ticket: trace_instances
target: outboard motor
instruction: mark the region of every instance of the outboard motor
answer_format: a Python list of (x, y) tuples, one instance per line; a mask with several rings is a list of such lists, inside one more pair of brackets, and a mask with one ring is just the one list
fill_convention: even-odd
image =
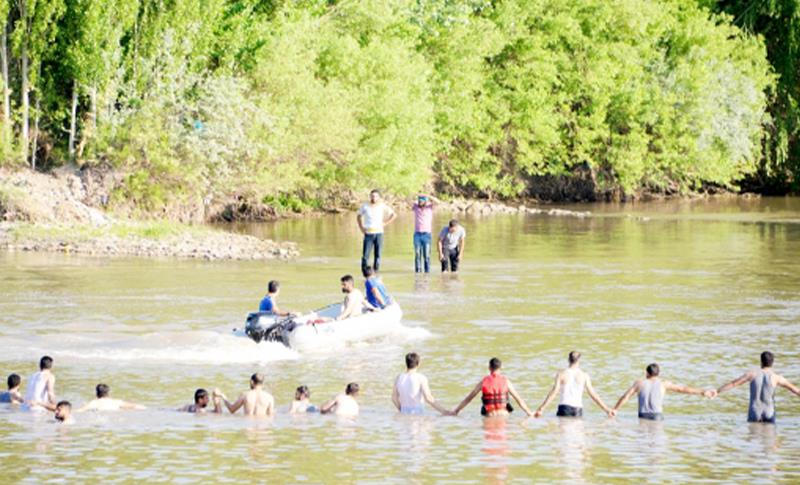
[(245, 332), (247, 336), (257, 343), (261, 342), (262, 340), (279, 342), (288, 347), (289, 345), (288, 333), (296, 327), (296, 323), (290, 316), (282, 320), (278, 320), (275, 315), (269, 312), (256, 312), (248, 314), (246, 321)]

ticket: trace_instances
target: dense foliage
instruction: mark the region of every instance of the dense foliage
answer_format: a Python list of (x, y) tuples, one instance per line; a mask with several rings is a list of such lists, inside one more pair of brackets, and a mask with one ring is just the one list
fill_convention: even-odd
[(579, 169), (590, 174), (598, 192), (652, 190), (682, 193), (705, 185), (731, 187), (756, 170), (773, 131), (766, 110), (775, 83), (762, 40), (735, 27), (729, 16), (717, 16), (693, 0), (270, 0), (0, 0), (0, 10), (10, 21), (0, 41), (5, 89), (0, 150), (7, 163), (51, 166), (74, 161), (80, 164), (110, 164), (126, 176), (117, 196), (154, 210), (173, 200), (207, 200), (241, 193), (295, 207), (377, 186), (401, 195), (432, 185), (449, 192), (496, 197), (524, 196), (536, 175), (569, 175)]

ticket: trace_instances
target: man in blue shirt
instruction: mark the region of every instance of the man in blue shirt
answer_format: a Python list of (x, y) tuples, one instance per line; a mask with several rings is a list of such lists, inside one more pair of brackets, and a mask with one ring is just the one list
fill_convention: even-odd
[(259, 312), (268, 312), (278, 316), (289, 316), (294, 314), (288, 311), (282, 311), (277, 307), (276, 300), (280, 290), (280, 283), (276, 280), (271, 280), (268, 284), (268, 293), (261, 301), (259, 307)]
[(366, 279), (365, 285), (366, 287), (366, 297), (368, 302), (374, 307), (382, 309), (393, 302), (385, 286), (375, 274), (374, 269), (370, 266), (366, 266), (363, 271), (363, 274)]

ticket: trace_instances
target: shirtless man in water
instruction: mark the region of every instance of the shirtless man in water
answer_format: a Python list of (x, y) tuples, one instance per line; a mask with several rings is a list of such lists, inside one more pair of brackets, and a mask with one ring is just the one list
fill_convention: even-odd
[(616, 416), (616, 410), (607, 406), (593, 388), (588, 374), (580, 369), (581, 352), (571, 351), (568, 356), (569, 367), (561, 371), (556, 375), (554, 384), (543, 402), (535, 412), (535, 417), (541, 417), (545, 409), (559, 391), (561, 395), (557, 413), (558, 417), (583, 417), (582, 396), (585, 389), (593, 401), (610, 417)]
[[(205, 413), (210, 400), (208, 392), (204, 389), (196, 389), (194, 396), (194, 404), (190, 404), (182, 407), (177, 411), (201, 414)], [(220, 394), (218, 389), (213, 390), (213, 405), (214, 403), (213, 413), (221, 413), (222, 411)]]
[(142, 405), (128, 402), (110, 397), (110, 388), (108, 385), (101, 383), (96, 386), (96, 398), (85, 404), (75, 412), (82, 412), (90, 410), (101, 411), (132, 410), (142, 410), (147, 408)]
[(359, 393), (359, 385), (354, 382), (347, 385), (344, 393), (338, 395), (321, 406), (320, 411), (323, 414), (333, 413), (339, 416), (357, 416), (359, 413), (359, 406), (356, 400)]
[(275, 412), (274, 400), (273, 396), (263, 389), (264, 377), (261, 373), (254, 373), (250, 379), (250, 390), (242, 393), (234, 403), (230, 403), (224, 394), (220, 394), (224, 403), (231, 414), (235, 414), (240, 408), (244, 407), (244, 414), (248, 416), (272, 416)]

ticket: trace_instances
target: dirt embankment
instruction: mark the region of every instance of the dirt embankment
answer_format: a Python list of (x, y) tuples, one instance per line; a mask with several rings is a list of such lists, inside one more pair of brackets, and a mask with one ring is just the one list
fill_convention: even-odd
[(0, 250), (40, 251), (119, 256), (174, 257), (188, 258), (253, 260), (270, 259), (291, 259), (300, 254), (295, 243), (264, 240), (252, 236), (227, 232), (200, 225), (190, 225), (174, 222), (138, 221), (108, 213), (104, 208), (117, 182), (112, 173), (69, 170), (63, 169), (47, 174), (25, 170), (14, 171), (2, 169), (0, 176)]

